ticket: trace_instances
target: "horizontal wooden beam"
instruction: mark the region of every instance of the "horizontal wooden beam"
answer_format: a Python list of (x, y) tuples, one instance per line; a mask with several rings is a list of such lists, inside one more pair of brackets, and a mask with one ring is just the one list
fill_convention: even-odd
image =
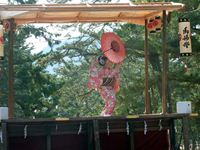
[[(142, 20), (145, 18), (143, 17), (121, 17), (123, 16), (119, 17), (118, 16), (114, 17), (94, 17), (96, 16), (92, 17), (81, 17), (80, 15), (76, 17), (58, 17), (60, 16), (56, 17), (44, 17), (40, 15), (37, 12), (37, 16), (35, 20), (38, 21), (42, 21), (40, 22), (47, 20), (52, 20), (52, 21), (56, 20), (65, 21), (63, 20), (70, 21), (76, 20), (80, 21), (95, 20), (93, 21), (106, 20), (104, 21), (109, 20), (138, 20), (136, 19)], [(34, 19), (35, 18), (16, 18), (16, 21), (30, 21)]]
[(169, 114), (141, 114), (137, 115), (121, 116), (102, 117), (90, 117), (72, 118), (62, 118), (48, 119), (50, 118), (44, 119), (45, 118), (37, 119), (14, 119), (2, 120), (2, 122), (13, 123), (21, 123), (23, 124), (24, 122), (29, 123), (36, 123), (36, 124), (41, 122), (45, 122), (49, 123), (53, 122), (57, 123), (74, 122), (86, 121), (90, 120), (90, 121), (95, 119), (99, 120), (108, 121), (116, 120), (114, 121), (121, 120), (119, 121), (126, 120), (136, 120), (153, 119), (182, 119), (184, 117), (197, 117), (198, 115), (196, 112), (195, 115), (191, 114), (185, 114), (171, 113)]
[[(0, 17), (3, 21), (12, 17), (18, 25), (32, 23), (70, 23), (81, 22), (85, 23), (90, 22), (127, 22), (135, 24), (144, 25), (144, 20), (148, 17), (163, 11), (163, 10), (168, 11), (173, 11), (181, 9), (185, 6), (180, 3), (121, 3), (105, 3), (101, 4), (97, 3), (98, 4), (54, 4), (32, 5), (0, 5)], [(75, 16), (71, 18), (68, 16), (72, 16), (78, 14), (78, 18), (74, 18)], [(112, 16), (116, 14), (116, 18)], [(62, 13), (60, 15), (55, 13)]]
[(140, 11), (159, 10), (159, 11), (166, 10), (171, 11), (175, 10), (182, 9), (184, 5), (179, 3), (138, 3), (116, 4), (109, 3), (105, 4), (72, 4), (52, 5), (47, 4), (43, 5), (1, 5), (0, 7), (0, 11), (44, 11), (49, 11), (53, 12), (56, 11), (71, 12), (78, 11), (85, 12), (92, 11), (96, 12), (101, 11), (119, 11), (123, 12), (132, 11)]
[(134, 19), (130, 17), (112, 17), (107, 17), (109, 18), (103, 17), (95, 18), (91, 17), (85, 18), (81, 17), (77, 18), (70, 18), (66, 17), (58, 18), (41, 18), (37, 17), (36, 19), (30, 19), (32, 18), (24, 19), (15, 19), (16, 24), (18, 25), (34, 23), (93, 23), (97, 22), (95, 23), (103, 22), (101, 23), (108, 22), (126, 22), (133, 23), (141, 25), (145, 24), (144, 23), (144, 18), (140, 17)]
[(145, 19), (147, 19), (155, 16), (163, 14), (160, 12), (153, 12), (145, 16)]

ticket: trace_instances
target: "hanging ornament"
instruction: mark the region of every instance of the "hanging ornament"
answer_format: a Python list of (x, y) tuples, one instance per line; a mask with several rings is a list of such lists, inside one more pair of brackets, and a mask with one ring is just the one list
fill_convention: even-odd
[(4, 57), (4, 44), (3, 31), (3, 25), (0, 24), (0, 59), (1, 61)]
[(148, 20), (147, 29), (149, 32), (150, 33), (155, 33), (156, 31), (155, 30), (154, 23), (153, 25), (154, 19), (152, 18)]
[(162, 21), (161, 16), (156, 16), (154, 20), (154, 23), (156, 32), (161, 32), (162, 28)]
[(162, 21), (161, 16), (156, 16), (154, 17), (149, 19), (146, 27), (150, 34), (151, 33), (161, 32), (162, 28)]
[(188, 56), (192, 55), (191, 41), (191, 37), (190, 24), (189, 19), (185, 18), (179, 18), (179, 38), (180, 54), (182, 56)]

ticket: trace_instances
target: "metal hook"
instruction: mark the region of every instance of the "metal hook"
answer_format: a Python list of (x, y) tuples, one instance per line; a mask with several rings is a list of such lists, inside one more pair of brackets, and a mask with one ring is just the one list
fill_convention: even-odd
[(160, 126), (159, 130), (161, 131), (163, 129), (162, 124), (162, 120), (159, 120), (159, 128)]
[(78, 135), (81, 133), (82, 129), (82, 123), (80, 123), (79, 130), (78, 131)]
[(110, 131), (109, 122), (107, 122), (107, 135), (109, 136), (110, 135)]
[(27, 137), (27, 129), (28, 125), (25, 125), (24, 130), (24, 139), (28, 138)]
[(148, 128), (147, 130), (147, 124), (145, 120), (144, 123), (144, 135), (148, 134), (147, 133)]
[(126, 126), (127, 135), (129, 135), (130, 131), (129, 124), (127, 121)]

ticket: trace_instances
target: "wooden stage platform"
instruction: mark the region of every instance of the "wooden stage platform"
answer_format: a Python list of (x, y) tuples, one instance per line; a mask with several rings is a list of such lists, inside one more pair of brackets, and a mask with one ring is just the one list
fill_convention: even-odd
[(184, 143), (188, 145), (188, 118), (195, 115), (187, 114), (150, 114), (146, 115), (142, 114), (142, 115), (119, 116), (105, 117), (95, 117), (73, 118), (40, 119), (15, 119), (3, 120), (1, 124), (3, 136), (3, 150), (65, 150), (106, 150), (110, 149), (121, 150), (129, 150), (152, 149), (156, 150), (161, 149), (163, 150), (174, 149), (175, 145), (174, 126), (174, 121), (178, 119), (183, 120), (184, 136)]

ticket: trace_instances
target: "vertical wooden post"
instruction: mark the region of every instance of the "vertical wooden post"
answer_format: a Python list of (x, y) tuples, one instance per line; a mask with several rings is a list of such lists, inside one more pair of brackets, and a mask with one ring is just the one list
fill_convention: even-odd
[(167, 87), (167, 61), (168, 57), (167, 56), (166, 41), (166, 22), (167, 24), (166, 10), (164, 10), (163, 13), (163, 24), (162, 39), (162, 61), (163, 59), (162, 67), (163, 65), (162, 70), (162, 113), (165, 114), (166, 112), (166, 103)]
[(88, 121), (87, 124), (87, 141), (88, 139), (87, 144), (88, 142), (87, 146), (87, 150), (93, 150), (93, 130), (92, 132), (93, 129), (90, 121)]
[(2, 124), (2, 131), (3, 145), (3, 150), (8, 150), (9, 149), (8, 146), (8, 140), (7, 129), (7, 125), (4, 121)]
[(148, 22), (146, 18), (145, 23), (145, 39), (144, 46), (145, 62), (145, 114), (149, 114), (150, 112), (150, 107), (149, 92), (149, 82), (148, 84), (149, 80), (148, 67), (149, 62), (149, 58), (148, 45), (148, 35), (147, 24)]
[(174, 125), (175, 127), (174, 123), (174, 119), (172, 119), (168, 122), (170, 122), (170, 144), (171, 150), (175, 150), (176, 142), (175, 129)]
[(130, 144), (130, 150), (134, 150), (134, 133), (133, 126), (133, 122), (130, 122), (130, 138), (129, 136), (130, 140), (129, 138)]
[(99, 129), (98, 120), (93, 120), (93, 123), (94, 135), (95, 149), (96, 150), (100, 150), (100, 142)]
[(183, 117), (182, 124), (183, 122), (183, 132), (184, 146), (184, 150), (189, 150), (189, 122), (188, 117)]
[(49, 133), (47, 136), (47, 150), (51, 150), (51, 135)]
[(14, 93), (13, 80), (14, 82), (13, 73), (13, 52), (14, 36), (14, 27), (15, 29), (14, 20), (12, 19), (10, 19), (10, 29), (8, 39), (9, 46), (8, 47), (8, 112), (9, 118), (13, 118), (14, 112)]

